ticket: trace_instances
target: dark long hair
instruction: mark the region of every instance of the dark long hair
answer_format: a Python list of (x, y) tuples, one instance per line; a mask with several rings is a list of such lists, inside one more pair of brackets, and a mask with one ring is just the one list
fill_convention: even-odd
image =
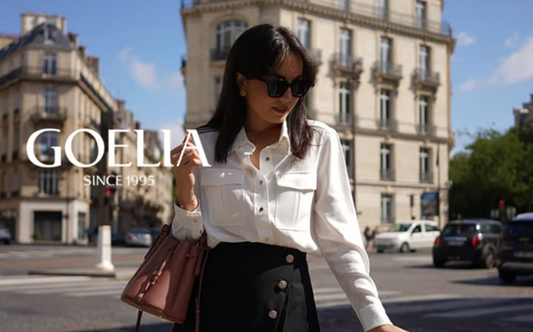
[[(230, 50), (226, 64), (222, 89), (216, 110), (210, 121), (204, 126), (218, 130), (219, 132), (215, 148), (215, 161), (225, 163), (233, 143), (238, 133), (244, 125), (246, 116), (246, 103), (244, 98), (239, 95), (239, 88), (237, 82), (237, 72), (247, 77), (260, 78), (278, 69), (286, 56), (291, 52), (301, 58), (303, 65), (302, 75), (313, 87), (316, 79), (317, 66), (313, 58), (303, 46), (293, 32), (287, 28), (270, 24), (262, 24), (250, 28), (241, 34), (236, 40)], [(300, 98), (287, 118), (287, 122), (292, 154), (300, 159), (305, 156), (310, 146), (313, 133), (311, 128), (306, 121), (309, 117), (303, 98)]]

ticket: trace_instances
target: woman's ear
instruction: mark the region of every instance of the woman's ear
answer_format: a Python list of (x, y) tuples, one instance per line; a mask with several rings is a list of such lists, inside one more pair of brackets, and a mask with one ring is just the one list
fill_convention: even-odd
[(237, 73), (236, 82), (237, 80), (237, 85), (239, 88), (240, 89), (245, 89), (246, 87), (246, 81), (245, 77), (241, 73)]

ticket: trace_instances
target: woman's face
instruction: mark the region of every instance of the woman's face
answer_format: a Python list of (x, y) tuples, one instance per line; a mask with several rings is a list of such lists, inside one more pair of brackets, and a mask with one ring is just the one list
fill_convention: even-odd
[[(267, 90), (267, 84), (261, 80), (255, 79), (247, 80), (240, 74), (238, 74), (237, 82), (239, 87), (246, 92), (247, 114), (246, 124), (258, 129), (267, 128), (274, 125), (283, 123), (300, 98), (292, 96), (291, 88), (287, 89), (282, 96), (275, 98), (269, 96)], [(302, 72), (302, 61), (300, 57), (292, 53), (288, 53), (277, 72), (261, 78), (267, 80), (281, 78), (285, 79), (288, 83), (292, 83), (296, 78), (301, 78)]]

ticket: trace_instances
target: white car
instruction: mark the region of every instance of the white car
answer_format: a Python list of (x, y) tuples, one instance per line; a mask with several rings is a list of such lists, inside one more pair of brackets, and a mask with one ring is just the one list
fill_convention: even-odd
[(12, 237), (10, 230), (0, 224), (0, 242), (2, 242), (5, 244), (10, 244)]
[(435, 238), (439, 236), (438, 224), (434, 221), (426, 220), (410, 220), (393, 224), (390, 229), (382, 233), (377, 234), (374, 240), (374, 246), (379, 254), (386, 250), (393, 250), (403, 252), (409, 252), (413, 250), (425, 248), (432, 249)]

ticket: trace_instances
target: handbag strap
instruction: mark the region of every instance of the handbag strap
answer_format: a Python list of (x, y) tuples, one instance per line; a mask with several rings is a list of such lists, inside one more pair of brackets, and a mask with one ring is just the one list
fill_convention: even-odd
[(138, 313), (136, 325), (134, 331), (135, 332), (139, 332), (140, 325), (142, 316), (142, 311), (140, 310), (139, 309)]

